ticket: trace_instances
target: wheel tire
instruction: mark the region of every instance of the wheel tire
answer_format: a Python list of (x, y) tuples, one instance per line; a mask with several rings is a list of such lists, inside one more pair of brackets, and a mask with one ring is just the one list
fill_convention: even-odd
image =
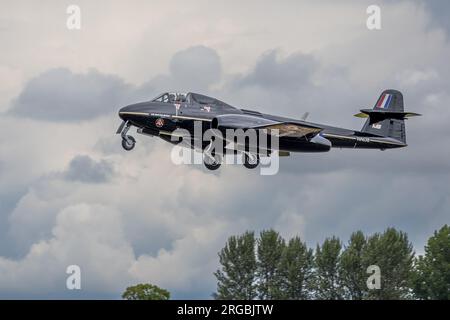
[[(259, 155), (257, 154), (251, 154), (251, 157), (246, 153), (243, 153), (243, 165), (248, 169), (254, 169), (259, 166), (260, 160)], [(252, 160), (251, 158), (252, 156), (253, 158)]]
[(136, 140), (135, 140), (133, 136), (131, 136), (127, 135), (125, 140), (125, 138), (122, 139), (122, 146), (125, 150), (130, 151), (135, 147)]
[(208, 155), (204, 154), (204, 157), (203, 162), (205, 167), (209, 170), (216, 170), (221, 166), (222, 158), (221, 156), (217, 154), (212, 157), (214, 157), (214, 161)]

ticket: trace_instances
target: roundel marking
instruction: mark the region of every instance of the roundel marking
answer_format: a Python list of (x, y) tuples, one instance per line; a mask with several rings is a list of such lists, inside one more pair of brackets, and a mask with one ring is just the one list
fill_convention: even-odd
[(159, 118), (155, 120), (155, 123), (156, 127), (161, 128), (163, 125), (164, 127), (164, 120), (165, 119)]

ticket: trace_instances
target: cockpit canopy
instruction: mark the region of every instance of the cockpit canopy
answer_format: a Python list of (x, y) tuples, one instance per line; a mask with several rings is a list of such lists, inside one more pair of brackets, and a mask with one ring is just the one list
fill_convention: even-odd
[(151, 101), (168, 103), (181, 102), (185, 102), (187, 94), (183, 93), (173, 92), (167, 92), (162, 94), (161, 94)]
[(185, 102), (188, 104), (193, 104), (208, 105), (222, 108), (223, 109), (235, 109), (235, 108), (217, 99), (207, 96), (191, 92), (187, 93), (173, 92), (167, 92), (159, 95), (151, 101), (167, 103), (178, 103)]

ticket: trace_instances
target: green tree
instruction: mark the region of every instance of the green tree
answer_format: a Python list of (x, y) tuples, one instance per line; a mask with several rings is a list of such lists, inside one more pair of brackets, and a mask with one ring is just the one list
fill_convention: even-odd
[(221, 268), (214, 273), (217, 279), (217, 293), (213, 294), (214, 298), (219, 299), (226, 299), (231, 300), (235, 299), (250, 300), (254, 299), (256, 296), (255, 275), (256, 269), (255, 244), (255, 238), (253, 232), (247, 232), (240, 236), (233, 236), (229, 238), (224, 248), (218, 253), (219, 257)]
[(128, 300), (166, 300), (170, 299), (170, 293), (166, 290), (158, 287), (158, 286), (150, 284), (140, 284), (128, 287), (122, 295), (122, 298)]
[(412, 279), (413, 286), (416, 297), (422, 299), (450, 300), (450, 228), (448, 225), (444, 225), (439, 231), (435, 231), (433, 236), (429, 238), (426, 246), (425, 247), (425, 256), (419, 256), (415, 261), (414, 273)]
[(258, 256), (257, 268), (258, 286), (258, 295), (260, 299), (281, 299), (281, 276), (279, 270), (282, 254), (285, 247), (285, 241), (279, 234), (279, 233), (273, 230), (265, 230), (260, 233), (260, 237), (258, 240), (258, 246), (257, 250)]
[(406, 299), (411, 298), (411, 291), (410, 284), (412, 265), (414, 254), (412, 245), (409, 241), (406, 233), (397, 230), (393, 228), (388, 228), (383, 234), (376, 233), (368, 238), (366, 247), (362, 259), (362, 265), (366, 268), (371, 265), (375, 265), (379, 267), (381, 272), (381, 289), (376, 289), (368, 290), (368, 299), (380, 299), (384, 300), (393, 299)]
[(313, 250), (307, 248), (306, 244), (301, 242), (300, 237), (295, 237), (290, 240), (284, 250), (281, 259), (280, 267), (281, 283), (281, 298), (293, 300), (307, 299), (310, 297), (311, 287), (311, 283), (313, 272)]
[(344, 298), (347, 299), (359, 300), (364, 299), (367, 295), (368, 288), (366, 283), (368, 276), (366, 273), (367, 266), (363, 265), (363, 257), (367, 242), (362, 231), (353, 232), (348, 243), (348, 244), (343, 251), (340, 258), (340, 275), (342, 286), (344, 290)]
[(328, 238), (323, 242), (322, 246), (317, 245), (315, 257), (315, 280), (314, 284), (315, 296), (317, 299), (330, 300), (335, 300), (342, 299), (343, 295), (340, 281), (339, 268), (340, 268), (339, 264), (340, 254), (342, 246), (340, 240), (333, 236), (332, 238)]

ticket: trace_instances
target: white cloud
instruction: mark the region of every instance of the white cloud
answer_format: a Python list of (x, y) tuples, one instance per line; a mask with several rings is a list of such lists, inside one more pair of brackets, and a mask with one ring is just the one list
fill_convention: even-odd
[(87, 291), (101, 292), (120, 291), (126, 284), (126, 273), (133, 258), (133, 249), (124, 237), (120, 214), (116, 209), (99, 205), (76, 204), (68, 206), (60, 211), (57, 215), (50, 239), (40, 241), (32, 245), (26, 256), (22, 259), (17, 261), (1, 258), (0, 263), (0, 280), (2, 291), (8, 292), (13, 296), (25, 292), (31, 295), (44, 292), (51, 293), (56, 290), (64, 294), (66, 276), (65, 271), (68, 265), (76, 264), (80, 266), (82, 271), (82, 287)]

